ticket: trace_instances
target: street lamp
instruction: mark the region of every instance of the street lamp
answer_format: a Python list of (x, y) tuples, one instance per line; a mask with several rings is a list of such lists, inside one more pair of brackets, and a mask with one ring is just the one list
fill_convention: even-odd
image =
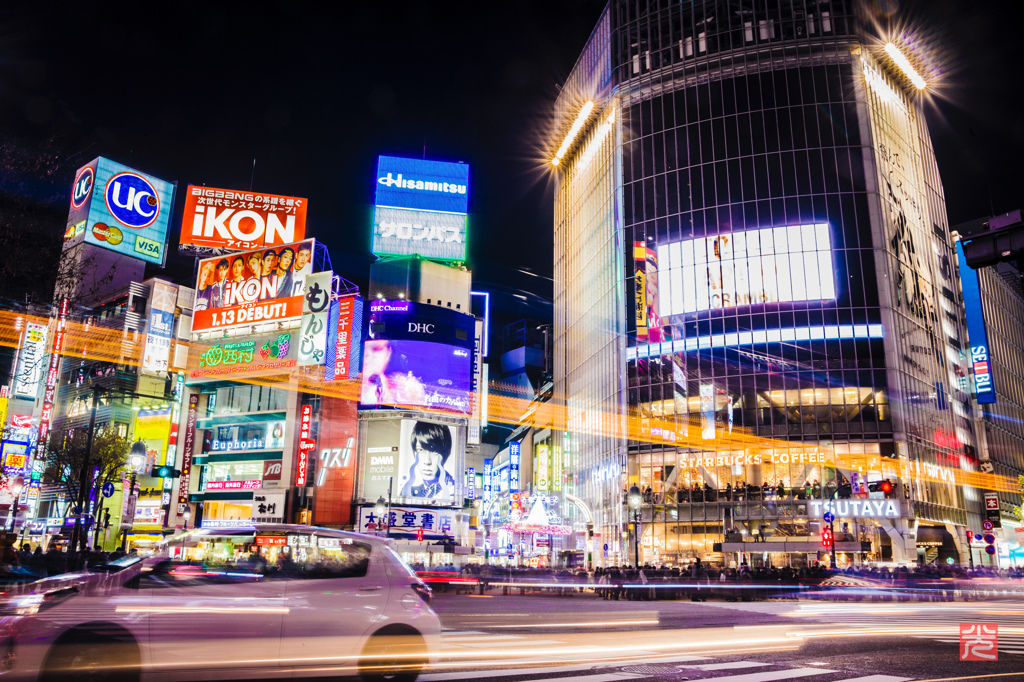
[(187, 506), (183, 513), (184, 525), (183, 530), (188, 530), (188, 526), (191, 515), (191, 507)]
[(11, 490), (13, 497), (10, 508), (9, 519), (7, 526), (9, 531), (13, 531), (16, 521), (17, 510), (21, 494), (24, 487), (24, 480), (20, 478), (13, 484)]
[(629, 507), (633, 510), (634, 530), (634, 548), (635, 566), (639, 569), (639, 543), (640, 525), (642, 497), (640, 488), (636, 485), (632, 485), (629, 489), (627, 498)]
[[(126, 515), (127, 519), (122, 518), (122, 527), (124, 527), (126, 521), (133, 525), (136, 502), (135, 494), (137, 475), (142, 472), (146, 461), (146, 446), (144, 442), (140, 440), (135, 442), (130, 449), (128, 460), (128, 465), (132, 472), (130, 481), (129, 498), (129, 503), (126, 508)], [(127, 537), (128, 529), (124, 528), (121, 546), (122, 551), (126, 549)]]
[(375, 504), (374, 510), (378, 519), (378, 531), (381, 524), (384, 524), (385, 515), (387, 512), (387, 503), (383, 497), (384, 496), (379, 496)]

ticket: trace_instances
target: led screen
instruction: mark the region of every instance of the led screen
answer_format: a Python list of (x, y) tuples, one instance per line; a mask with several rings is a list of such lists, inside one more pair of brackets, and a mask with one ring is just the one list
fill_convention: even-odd
[(366, 422), (366, 431), (362, 497), (371, 500), (387, 495), (390, 481), (393, 499), (420, 504), (452, 505), (460, 491), (455, 483), (462, 480), (464, 468), (464, 444), (461, 427), (420, 419), (383, 419)]
[(469, 166), (464, 164), (384, 156), (379, 156), (378, 164), (375, 205), (463, 214), (468, 213), (468, 188)]
[(467, 218), (465, 214), (403, 209), (383, 206), (377, 206), (375, 210), (372, 252), (377, 255), (409, 255), (418, 254), (426, 258), (441, 260), (462, 261), (466, 260), (466, 244)]
[(470, 405), (472, 351), (448, 345), (423, 341), (384, 339), (370, 339), (364, 345), (362, 372), (361, 405), (369, 407), (387, 406), (422, 407), (465, 413), (469, 411)]
[(278, 247), (248, 251), (205, 259), (199, 262), (192, 327), (194, 333), (271, 322), (280, 322), (302, 318), (306, 276), (314, 271), (312, 260), (315, 249), (315, 239)]
[(829, 228), (828, 224), (810, 224), (739, 232), (660, 245), (657, 260), (666, 281), (659, 289), (659, 312), (662, 317), (707, 310), (774, 303), (836, 299)]

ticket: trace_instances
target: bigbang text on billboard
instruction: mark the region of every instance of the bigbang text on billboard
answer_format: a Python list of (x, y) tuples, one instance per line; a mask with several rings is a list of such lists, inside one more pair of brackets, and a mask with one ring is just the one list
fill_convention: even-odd
[(274, 248), (261, 249), (204, 259), (199, 264), (192, 331), (201, 332), (264, 323), (300, 319), (302, 315), (305, 277), (313, 272), (312, 258), (315, 248), (315, 239)]
[(470, 368), (472, 351), (451, 345), (421, 341), (382, 339), (372, 339), (365, 342), (363, 358), (363, 376), (360, 403), (365, 406), (416, 406), (465, 413), (469, 411), (471, 383)]
[(307, 200), (302, 198), (196, 186), (187, 187), (180, 243), (181, 247), (205, 247), (232, 251), (273, 247), (282, 247), (286, 244), (302, 240), (305, 236)]

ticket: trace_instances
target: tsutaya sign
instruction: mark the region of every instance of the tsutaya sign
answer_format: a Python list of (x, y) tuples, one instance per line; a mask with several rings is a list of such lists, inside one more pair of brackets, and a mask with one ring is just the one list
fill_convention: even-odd
[(820, 518), (824, 512), (830, 511), (838, 517), (895, 518), (901, 518), (900, 506), (897, 500), (849, 499), (851, 500), (813, 500), (809, 502), (811, 510), (809, 517), (814, 518)]

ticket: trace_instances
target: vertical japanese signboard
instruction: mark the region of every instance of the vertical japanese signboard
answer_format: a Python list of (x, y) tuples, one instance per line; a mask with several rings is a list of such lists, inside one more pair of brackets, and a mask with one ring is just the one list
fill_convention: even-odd
[(307, 485), (309, 471), (308, 470), (310, 453), (315, 449), (315, 442), (311, 437), (311, 429), (312, 405), (303, 405), (301, 412), (299, 447), (297, 462), (296, 486), (303, 487)]
[(37, 447), (45, 448), (52, 416), (57, 382), (58, 382), (61, 357), (65, 341), (68, 306), (68, 300), (64, 299), (60, 306), (56, 330), (46, 378), (45, 388), (37, 442)]
[(327, 271), (307, 276), (303, 303), (303, 311), (300, 330), (300, 340), (297, 365), (301, 366), (322, 365), (326, 362), (329, 321), (333, 272)]
[(518, 493), (520, 489), (520, 482), (519, 478), (520, 468), (521, 444), (518, 442), (509, 443), (510, 464), (509, 489), (511, 493)]
[(474, 467), (467, 467), (466, 472), (467, 477), (466, 486), (467, 493), (466, 497), (471, 500), (475, 499), (476, 472)]
[(168, 370), (174, 319), (178, 289), (176, 285), (156, 280), (152, 286), (152, 291), (149, 303), (149, 314), (147, 322), (147, 331), (142, 366), (142, 373), (152, 375), (164, 375)]
[(334, 371), (333, 379), (353, 379), (357, 377), (360, 369), (361, 338), (363, 305), (362, 298), (358, 296), (346, 296), (338, 299), (338, 308)]
[(189, 491), (190, 476), (192, 464), (199, 399), (199, 393), (190, 396), (185, 431), (182, 446), (182, 459), (181, 476), (179, 480), (178, 514), (183, 514), (187, 508)]
[(483, 499), (484, 509), (491, 502), (492, 496), (493, 459), (489, 458), (484, 458), (483, 483)]

